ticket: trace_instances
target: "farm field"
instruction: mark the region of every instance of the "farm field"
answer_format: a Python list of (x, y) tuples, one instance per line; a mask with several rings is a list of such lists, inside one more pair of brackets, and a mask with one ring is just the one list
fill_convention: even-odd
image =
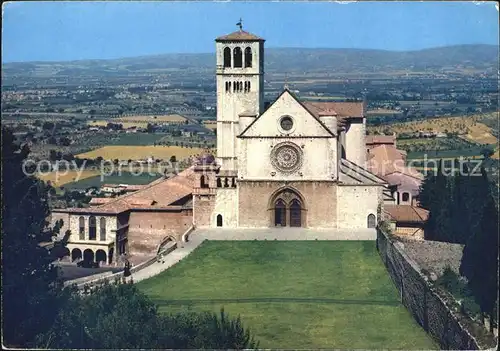
[(89, 158), (94, 159), (100, 156), (104, 159), (108, 160), (112, 160), (116, 159), (121, 160), (129, 160), (127, 159), (136, 160), (147, 159), (151, 157), (155, 159), (169, 160), (171, 156), (176, 156), (177, 160), (180, 160), (184, 158), (202, 153), (204, 149), (200, 148), (188, 148), (177, 146), (130, 146), (121, 145), (119, 146), (105, 146), (95, 150), (76, 155), (79, 158)]
[(217, 125), (216, 121), (204, 121), (203, 124), (205, 127), (210, 129), (215, 130), (217, 129)]
[(64, 183), (64, 187), (68, 189), (87, 189), (91, 187), (95, 187), (100, 188), (104, 184), (118, 184), (139, 185), (143, 185), (148, 184), (157, 179), (161, 176), (160, 174), (152, 175), (146, 173), (139, 175), (135, 175), (129, 172), (121, 172), (121, 174), (112, 174), (108, 176), (104, 175), (102, 181), (100, 175), (95, 175), (91, 177), (86, 178), (79, 181)]
[(482, 147), (474, 147), (474, 148), (451, 150), (438, 150), (420, 151), (410, 152), (406, 155), (408, 160), (413, 159), (423, 159), (427, 156), (427, 159), (455, 159), (461, 157), (475, 159), (482, 159), (483, 157), (481, 154)]
[(230, 316), (240, 315), (244, 326), (249, 328), (260, 344), (260, 348), (305, 349), (334, 348), (355, 349), (439, 349), (437, 345), (413, 319), (409, 312), (400, 304), (398, 293), (379, 257), (374, 242), (368, 241), (205, 241), (189, 256), (168, 270), (152, 278), (140, 282), (136, 285), (157, 304), (161, 312), (176, 312), (185, 310), (218, 312), (222, 306)]
[(499, 141), (493, 134), (494, 132), (491, 127), (481, 122), (482, 119), (489, 119), (496, 116), (495, 112), (491, 114), (464, 116), (431, 118), (427, 119), (402, 123), (390, 124), (367, 127), (371, 133), (377, 132), (383, 134), (384, 131), (389, 134), (395, 132), (396, 134), (407, 133), (414, 133), (420, 131), (427, 131), (457, 133), (464, 139), (475, 143), (486, 144), (495, 144)]
[(86, 169), (79, 173), (80, 171), (71, 170), (55, 172), (45, 173), (37, 175), (38, 178), (46, 182), (50, 181), (51, 185), (54, 186), (59, 187), (69, 183), (94, 177), (98, 175), (100, 171), (94, 170), (88, 170)]
[(109, 123), (118, 123), (123, 125), (123, 128), (129, 128), (133, 127), (142, 128), (146, 128), (148, 123), (155, 124), (180, 124), (184, 123), (189, 120), (181, 115), (173, 114), (175, 115), (151, 116), (145, 116), (141, 115), (135, 116), (126, 116), (112, 119), (92, 121), (88, 122), (88, 125), (93, 126), (105, 126)]
[(379, 109), (375, 109), (366, 111), (367, 115), (383, 115), (394, 114), (398, 114), (402, 112), (397, 110), (393, 110), (381, 108)]

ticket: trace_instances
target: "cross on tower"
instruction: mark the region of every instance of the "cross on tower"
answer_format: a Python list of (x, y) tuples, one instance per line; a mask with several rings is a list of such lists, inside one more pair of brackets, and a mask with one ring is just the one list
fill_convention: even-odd
[(239, 26), (241, 32), (242, 30), (242, 19), (240, 18), (239, 22), (235, 25)]

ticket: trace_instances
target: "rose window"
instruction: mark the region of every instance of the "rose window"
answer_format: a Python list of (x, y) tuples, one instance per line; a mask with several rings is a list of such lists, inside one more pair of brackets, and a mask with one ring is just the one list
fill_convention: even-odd
[(293, 172), (297, 170), (301, 167), (302, 163), (302, 150), (294, 144), (290, 143), (283, 143), (285, 144), (280, 144), (273, 148), (271, 155), (271, 159), (273, 166), (277, 169), (282, 172), (289, 173)]

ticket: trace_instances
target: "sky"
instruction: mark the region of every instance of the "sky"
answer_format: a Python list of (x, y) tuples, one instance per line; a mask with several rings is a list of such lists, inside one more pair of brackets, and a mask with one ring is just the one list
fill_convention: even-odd
[(307, 2), (262, 1), (246, 2), (241, 1), (207, 2), (186, 1), (172, 2), (119, 1), (87, 2), (72, 1), (66, 2), (31, 2), (15, 1), (2, 4), (2, 62), (31, 61), (59, 61), (85, 59), (105, 59), (171, 53), (198, 53), (215, 52), (215, 37), (236, 31), (240, 16), (243, 20), (243, 29), (266, 39), (266, 47), (351, 48), (381, 49), (402, 51), (461, 44), (499, 44), (499, 15), (496, 2)]

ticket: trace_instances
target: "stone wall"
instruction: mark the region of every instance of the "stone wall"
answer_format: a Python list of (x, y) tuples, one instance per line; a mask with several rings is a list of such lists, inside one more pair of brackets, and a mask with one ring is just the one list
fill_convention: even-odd
[(222, 216), (223, 227), (234, 228), (238, 226), (238, 188), (218, 188), (216, 196), (212, 214), (210, 219), (211, 227), (216, 227), (217, 216), (220, 215)]
[(192, 224), (192, 211), (187, 210), (177, 211), (133, 211), (130, 213), (128, 237), (128, 246), (130, 255), (139, 254), (156, 254), (157, 247), (164, 238), (171, 236), (178, 242), (181, 240), (181, 236)]
[(193, 222), (195, 226), (200, 228), (205, 227), (210, 227), (212, 222), (212, 215), (214, 211), (215, 205), (215, 195), (193, 195)]
[(368, 215), (372, 214), (377, 217), (377, 210), (381, 196), (382, 188), (381, 186), (360, 185), (339, 185), (337, 192), (337, 208), (338, 228), (347, 228), (351, 229), (362, 228), (367, 228), (367, 221)]
[(336, 228), (336, 220), (337, 204), (335, 200), (337, 197), (337, 185), (333, 182), (315, 182), (311, 181), (295, 182), (261, 182), (241, 181), (238, 183), (239, 189), (239, 227), (246, 227), (263, 228), (273, 226), (272, 219), (273, 206), (271, 203), (271, 197), (280, 189), (287, 187), (294, 189), (304, 198), (306, 210), (303, 213), (303, 226), (307, 227), (328, 228)]
[(366, 130), (366, 118), (358, 118), (354, 119), (352, 118), (348, 120), (351, 122), (346, 133), (346, 139), (345, 143), (346, 151), (346, 158), (350, 161), (356, 164), (361, 167), (366, 168), (366, 144), (365, 140)]

